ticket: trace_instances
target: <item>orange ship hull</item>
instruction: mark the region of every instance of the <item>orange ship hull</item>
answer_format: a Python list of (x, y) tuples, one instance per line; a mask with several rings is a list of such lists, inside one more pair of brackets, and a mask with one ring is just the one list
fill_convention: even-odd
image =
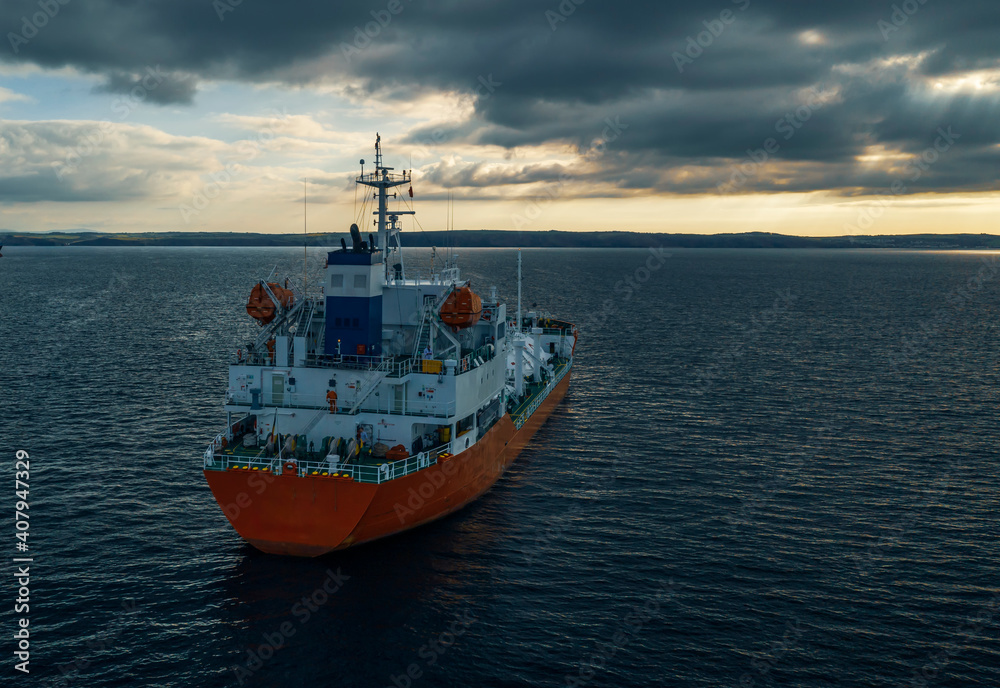
[(312, 557), (391, 535), (425, 524), (462, 508), (490, 489), (564, 397), (569, 387), (570, 376), (568, 372), (521, 428), (517, 430), (508, 414), (495, 424), (480, 441), (468, 449), (421, 471), (379, 484), (316, 476), (274, 475), (237, 470), (204, 470), (205, 476), (214, 495), (233, 527), (251, 545), (267, 553)]

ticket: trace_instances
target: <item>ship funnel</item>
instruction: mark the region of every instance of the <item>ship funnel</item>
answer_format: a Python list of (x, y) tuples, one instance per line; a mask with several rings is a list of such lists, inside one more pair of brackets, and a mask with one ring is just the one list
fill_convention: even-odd
[(359, 228), (358, 228), (357, 224), (352, 224), (350, 228), (350, 232), (353, 244), (353, 250), (357, 252), (362, 250), (362, 242)]

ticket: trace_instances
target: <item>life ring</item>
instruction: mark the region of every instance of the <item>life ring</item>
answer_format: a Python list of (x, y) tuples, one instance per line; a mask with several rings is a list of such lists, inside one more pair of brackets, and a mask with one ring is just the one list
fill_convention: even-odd
[(297, 475), (297, 462), (293, 460), (287, 460), (282, 466), (282, 474), (288, 474)]
[(468, 359), (464, 358), (462, 360), (462, 364), (461, 368), (462, 372), (466, 372), (468, 369)]

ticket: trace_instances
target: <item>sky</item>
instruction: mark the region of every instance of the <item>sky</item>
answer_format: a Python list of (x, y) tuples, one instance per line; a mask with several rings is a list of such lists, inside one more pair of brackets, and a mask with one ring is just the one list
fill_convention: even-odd
[(415, 220), (403, 229), (445, 229), (448, 196), (454, 197), (454, 226), (459, 229), (612, 230), (700, 233), (765, 231), (808, 236), (937, 232), (998, 233), (1000, 141), (1000, 7), (995, 0), (813, 1), (720, 0), (709, 2), (375, 0), (368, 2), (229, 0), (1, 0), (0, 25), (0, 230), (205, 231), (300, 232), (303, 228), (303, 179), (307, 179), (310, 232), (344, 232), (358, 214), (355, 184), (362, 158), (372, 165), (376, 132), (380, 133), (387, 166), (413, 171)]

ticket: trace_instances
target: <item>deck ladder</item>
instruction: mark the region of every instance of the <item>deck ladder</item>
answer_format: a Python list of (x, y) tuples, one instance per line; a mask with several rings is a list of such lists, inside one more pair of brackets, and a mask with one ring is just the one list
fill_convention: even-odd
[(371, 395), (378, 387), (392, 368), (393, 362), (391, 358), (385, 358), (377, 367), (370, 370), (368, 375), (364, 381), (358, 385), (359, 389), (356, 400), (348, 412), (350, 414), (356, 414), (361, 406)]

